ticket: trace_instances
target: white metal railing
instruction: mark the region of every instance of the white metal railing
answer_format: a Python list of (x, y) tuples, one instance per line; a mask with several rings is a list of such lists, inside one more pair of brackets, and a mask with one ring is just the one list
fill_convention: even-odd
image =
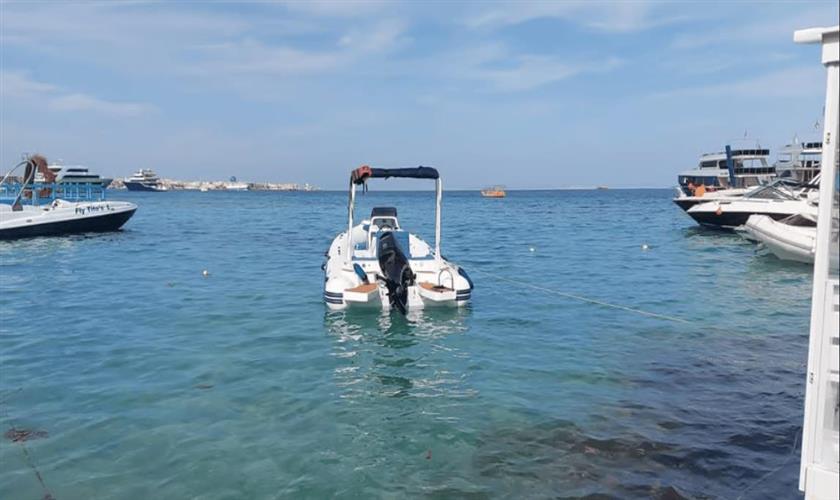
[(838, 241), (833, 235), (836, 229), (832, 213), (837, 210), (838, 180), (837, 161), (840, 130), (838, 126), (838, 95), (840, 87), (840, 26), (796, 31), (794, 41), (800, 43), (820, 43), (822, 47), (822, 61), (827, 71), (821, 173), (809, 339), (809, 347), (799, 488), (805, 492), (806, 499), (837, 499), (840, 495), (840, 438), (838, 366), (839, 355), (838, 332), (839, 296), (837, 270), (832, 268), (832, 257), (838, 255)]

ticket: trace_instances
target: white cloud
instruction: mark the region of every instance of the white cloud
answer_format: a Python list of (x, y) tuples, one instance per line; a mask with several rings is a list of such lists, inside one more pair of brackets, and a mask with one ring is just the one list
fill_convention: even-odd
[(339, 39), (339, 46), (353, 50), (363, 52), (379, 52), (391, 50), (408, 41), (404, 36), (407, 26), (404, 21), (396, 19), (389, 19), (378, 22), (372, 27), (365, 29), (355, 28)]
[(616, 57), (595, 63), (588, 61), (567, 61), (551, 56), (512, 53), (506, 46), (499, 44), (489, 44), (465, 50), (442, 61), (442, 67), (437, 70), (449, 77), (481, 82), (487, 84), (491, 90), (502, 92), (516, 92), (527, 91), (586, 73), (596, 73), (610, 71), (620, 66), (623, 62)]
[(58, 86), (32, 80), (27, 77), (22, 73), (18, 72), (8, 72), (4, 71), (0, 73), (0, 93), (4, 98), (9, 97), (29, 97), (58, 91)]
[(209, 46), (199, 49), (200, 61), (185, 64), (184, 73), (203, 74), (209, 76), (236, 76), (244, 74), (283, 75), (298, 75), (315, 73), (332, 70), (344, 63), (339, 54), (332, 52), (303, 51), (289, 47), (267, 45), (252, 38), (241, 41)]
[[(83, 112), (87, 111), (116, 116), (137, 116), (153, 111), (154, 107), (147, 104), (122, 101), (110, 101), (86, 94), (74, 92), (69, 92), (56, 85), (37, 81), (30, 78), (21, 72), (10, 72), (2, 71), (0, 75), (0, 102), (9, 99), (28, 100), (31, 104), (44, 106), (48, 109), (55, 111), (70, 112)], [(4, 106), (9, 104), (4, 102)]]
[(408, 41), (403, 35), (406, 28), (405, 24), (398, 20), (384, 20), (366, 29), (353, 29), (337, 40), (335, 48), (324, 50), (303, 50), (289, 46), (268, 44), (252, 39), (194, 47), (195, 59), (185, 63), (182, 72), (188, 74), (195, 74), (225, 78), (245, 76), (302, 76), (327, 73), (340, 70), (369, 56), (388, 52), (397, 48)]
[(104, 100), (86, 94), (72, 93), (74, 94), (61, 95), (48, 99), (48, 104), (51, 109), (62, 111), (91, 111), (105, 114), (121, 116), (137, 116), (150, 112), (153, 108), (147, 104), (128, 102), (117, 102)]
[(344, 17), (365, 16), (388, 7), (390, 3), (383, 0), (284, 0), (280, 2), (290, 10), (310, 15), (334, 17)]
[[(694, 50), (699, 48), (735, 42), (739, 44), (750, 43), (776, 43), (780, 40), (792, 40), (792, 35), (795, 30), (803, 27), (826, 24), (832, 19), (836, 20), (836, 5), (826, 3), (825, 8), (804, 10), (792, 16), (766, 17), (755, 18), (738, 16), (733, 20), (725, 19), (716, 21), (714, 25), (688, 33), (679, 35), (673, 39), (671, 46), (676, 49)], [(830, 13), (833, 8), (834, 14)]]
[(171, 38), (202, 38), (210, 36), (227, 36), (240, 33), (247, 28), (247, 23), (233, 16), (216, 16), (194, 11), (186, 12), (173, 8), (163, 9), (152, 9), (149, 4), (80, 2), (38, 2), (30, 3), (5, 4), (3, 10), (3, 38), (9, 37), (12, 41), (45, 46), (61, 46), (68, 43), (91, 42), (96, 43), (105, 42), (119, 46), (138, 45), (155, 41), (161, 37)]
[(566, 63), (550, 57), (525, 55), (514, 58), (514, 65), (508, 68), (477, 68), (472, 71), (472, 76), (478, 79), (490, 82), (495, 89), (501, 91), (525, 91), (563, 80), (585, 73), (608, 71), (620, 65), (621, 61), (617, 59), (611, 59), (603, 63), (596, 64), (582, 63)]
[(515, 2), (511, 1), (492, 3), (493, 7), (467, 19), (466, 24), (474, 28), (494, 28), (519, 24), (536, 19), (549, 18), (567, 19), (594, 30), (617, 33), (636, 32), (675, 22), (685, 18), (680, 16), (668, 16), (656, 13), (656, 8), (663, 5), (642, 0), (622, 2), (605, 2), (570, 0), (569, 1)]
[(825, 77), (824, 69), (817, 64), (783, 69), (763, 75), (747, 78), (732, 82), (693, 87), (657, 93), (650, 97), (659, 98), (718, 97), (730, 100), (740, 98), (794, 98), (812, 95), (817, 95), (825, 92)]

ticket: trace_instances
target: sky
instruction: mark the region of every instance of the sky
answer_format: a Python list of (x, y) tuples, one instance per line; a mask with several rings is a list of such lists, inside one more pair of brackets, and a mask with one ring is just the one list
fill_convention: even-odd
[(817, 46), (793, 44), (795, 29), (838, 24), (838, 2), (577, 2), (388, 2), (315, 0), (237, 3), (204, 1), (160, 2), (0, 2), (0, 171), (13, 167), (24, 152), (38, 152), (67, 164), (84, 164), (99, 174), (122, 177), (143, 166), (173, 179), (307, 182), (325, 189), (346, 189), (350, 170), (362, 164), (382, 167), (437, 166), (448, 189), (473, 189), (496, 183), (519, 189), (578, 187), (663, 187), (675, 184), (677, 172), (696, 165), (699, 155), (739, 140), (776, 150), (793, 138), (818, 139), (826, 81)]

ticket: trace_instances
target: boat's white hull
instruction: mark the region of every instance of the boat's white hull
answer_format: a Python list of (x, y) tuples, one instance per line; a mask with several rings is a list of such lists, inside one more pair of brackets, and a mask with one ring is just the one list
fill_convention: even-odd
[[(816, 227), (793, 226), (762, 215), (752, 215), (744, 226), (744, 231), (749, 234), (750, 238), (764, 245), (765, 248), (779, 259), (810, 264), (814, 264), (816, 231)], [(830, 265), (836, 269), (840, 256), (835, 254), (830, 257)]]
[(130, 219), (138, 207), (132, 203), (116, 201), (86, 202), (70, 202), (56, 199), (51, 205), (41, 206), (23, 205), (19, 211), (14, 211), (10, 205), (0, 205), (0, 239), (14, 239), (41, 236), (51, 236), (75, 233), (100, 232), (117, 230)]
[(739, 199), (751, 190), (746, 188), (737, 188), (714, 191), (710, 191), (701, 196), (690, 196), (685, 194), (680, 188), (676, 188), (677, 196), (672, 201), (683, 210), (687, 211), (696, 205), (712, 201)]
[(773, 219), (777, 220), (798, 214), (808, 214), (816, 217), (816, 207), (805, 200), (787, 200), (744, 198), (740, 199), (735, 198), (710, 201), (693, 206), (687, 212), (695, 221), (704, 226), (726, 229), (733, 229), (745, 224), (751, 215), (765, 215)]
[[(323, 299), (330, 310), (361, 309), (367, 308), (389, 310), (391, 306), (386, 285), (376, 277), (383, 275), (379, 262), (373, 255), (354, 255), (352, 261), (348, 261), (345, 256), (347, 245), (346, 232), (338, 235), (333, 241), (326, 255), (327, 259), (324, 265), (325, 277), (324, 294)], [(471, 284), (459, 267), (442, 258), (436, 258), (428, 244), (414, 234), (409, 234), (408, 262), (415, 277), (415, 284), (407, 288), (407, 309), (422, 309), (432, 307), (460, 307), (466, 305), (471, 299)], [(353, 248), (367, 236), (363, 228), (364, 222), (353, 228)], [(353, 264), (358, 265), (367, 277), (367, 285), (354, 269)]]
[(763, 244), (770, 252), (780, 259), (808, 263), (814, 263), (814, 244), (816, 232), (816, 227), (805, 227), (793, 226), (774, 220), (766, 215), (752, 215), (744, 226), (745, 231), (750, 235), (752, 239)]

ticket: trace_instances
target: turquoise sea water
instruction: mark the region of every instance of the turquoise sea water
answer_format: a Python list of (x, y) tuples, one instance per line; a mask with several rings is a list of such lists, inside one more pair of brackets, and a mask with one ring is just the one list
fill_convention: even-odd
[[(738, 498), (796, 498), (811, 278), (807, 267), (782, 263), (735, 236), (700, 230), (670, 202), (670, 190), (512, 192), (503, 200), (487, 200), (472, 192), (444, 193), (443, 254), (467, 268), (477, 285), (469, 309), (435, 310), (404, 317), (374, 313), (328, 313), (322, 301), (323, 251), (346, 222), (346, 193), (111, 193), (111, 198), (133, 201), (141, 207), (121, 233), (0, 243), (0, 428), (46, 432), (22, 443), (0, 438), (0, 498), (16, 499), (281, 498), (491, 498), (495, 497)], [(375, 205), (397, 205), (403, 227), (433, 239), (433, 193), (370, 192), (361, 198), (360, 215)], [(503, 281), (499, 277), (685, 319), (688, 323), (673, 322), (576, 301)]]

